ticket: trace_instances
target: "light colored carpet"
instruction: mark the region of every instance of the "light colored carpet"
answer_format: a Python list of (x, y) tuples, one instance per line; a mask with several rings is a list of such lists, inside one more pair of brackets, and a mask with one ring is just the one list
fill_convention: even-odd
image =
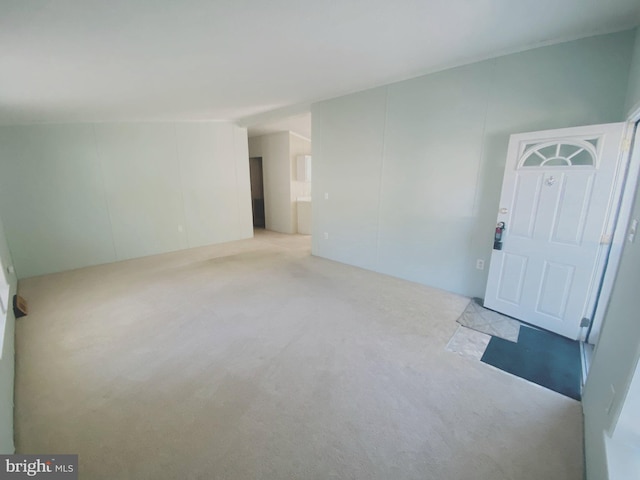
[(254, 239), (23, 280), (19, 290), (29, 301), (30, 315), (17, 321), (16, 438), (18, 453), (78, 453), (82, 479), (311, 479), (582, 480), (583, 472), (581, 409), (578, 402), (445, 350), (468, 298), (310, 256), (309, 238), (263, 233)]
[(520, 322), (514, 319), (488, 309), (477, 303), (474, 298), (467, 306), (457, 321), (460, 325), (492, 336), (496, 336), (512, 342), (517, 343), (520, 330)]

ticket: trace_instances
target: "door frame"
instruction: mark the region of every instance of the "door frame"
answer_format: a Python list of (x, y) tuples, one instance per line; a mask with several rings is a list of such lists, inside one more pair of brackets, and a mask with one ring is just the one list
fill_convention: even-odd
[[(639, 178), (640, 170), (640, 132), (636, 133), (635, 143), (638, 144), (639, 148), (632, 148), (636, 123), (640, 121), (640, 105), (627, 117), (621, 152), (620, 167), (616, 180), (615, 193), (620, 200), (615, 213), (611, 216), (610, 220), (613, 231), (608, 257), (605, 264), (599, 291), (596, 295), (596, 304), (590, 328), (583, 335), (583, 340), (589, 344), (596, 345), (601, 331), (602, 325), (614, 284), (620, 262), (634, 199)], [(607, 231), (612, 231), (610, 227)]]

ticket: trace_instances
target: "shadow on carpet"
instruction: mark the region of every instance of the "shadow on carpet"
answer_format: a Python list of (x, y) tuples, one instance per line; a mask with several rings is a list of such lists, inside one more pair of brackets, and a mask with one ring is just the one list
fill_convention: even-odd
[(549, 332), (521, 326), (517, 343), (511, 342), (498, 337), (492, 337), (480, 361), (579, 401), (581, 397), (580, 387), (581, 371), (581, 364), (579, 343)]

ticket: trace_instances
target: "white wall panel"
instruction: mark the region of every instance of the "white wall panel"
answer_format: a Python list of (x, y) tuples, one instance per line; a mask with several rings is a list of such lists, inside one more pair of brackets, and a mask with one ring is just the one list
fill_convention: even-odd
[(0, 211), (16, 269), (21, 278), (46, 273), (76, 268), (91, 264), (110, 262), (116, 260), (101, 168), (92, 125), (45, 125), (28, 127), (0, 127)]
[(251, 200), (249, 160), (247, 130), (248, 129), (234, 126), (234, 156), (236, 167), (236, 194), (238, 202), (238, 210), (237, 221), (238, 225), (237, 238), (249, 238), (253, 237), (252, 209)]
[(228, 241), (239, 237), (239, 208), (237, 195), (235, 150), (236, 146), (235, 126), (225, 123), (195, 123), (176, 125), (178, 152), (184, 205), (185, 229), (189, 248)]
[(0, 127), (0, 211), (18, 275), (22, 278), (130, 258), (248, 237), (252, 236), (246, 130), (224, 122), (184, 123), (119, 123)]
[(185, 248), (188, 244), (183, 239), (185, 232), (180, 232), (179, 227), (185, 224), (182, 202), (179, 162), (176, 153), (176, 136), (174, 124), (103, 124), (95, 126), (97, 143), (104, 176), (104, 181), (118, 259), (127, 259)]

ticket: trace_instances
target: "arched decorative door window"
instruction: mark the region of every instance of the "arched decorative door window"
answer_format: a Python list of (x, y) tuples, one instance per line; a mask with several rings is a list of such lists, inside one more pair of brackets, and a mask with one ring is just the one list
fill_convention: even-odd
[(532, 144), (527, 144), (521, 157), (518, 163), (518, 168), (537, 167), (570, 167), (574, 166), (589, 167), (595, 167), (596, 165), (598, 139), (582, 140), (575, 140), (570, 141), (552, 142), (548, 142)]

